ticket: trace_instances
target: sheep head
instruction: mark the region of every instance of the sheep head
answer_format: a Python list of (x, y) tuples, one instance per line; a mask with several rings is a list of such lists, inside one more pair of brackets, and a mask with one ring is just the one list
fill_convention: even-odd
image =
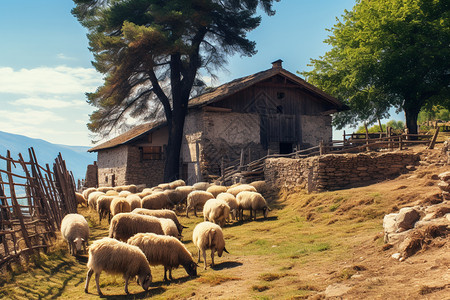
[(198, 264), (197, 264), (193, 261), (183, 264), (183, 266), (187, 273), (191, 276), (197, 276), (197, 270)]
[(86, 240), (80, 237), (78, 237), (74, 239), (73, 242), (75, 245), (77, 251), (81, 251), (83, 244), (84, 246), (85, 241)]
[(152, 277), (151, 274), (145, 274), (143, 275), (139, 275), (137, 279), (137, 283), (142, 286), (142, 288), (146, 291), (148, 290), (152, 281)]

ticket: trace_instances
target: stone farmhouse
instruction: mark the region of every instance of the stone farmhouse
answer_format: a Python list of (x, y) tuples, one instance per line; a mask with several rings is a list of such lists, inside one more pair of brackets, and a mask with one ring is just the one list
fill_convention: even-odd
[[(206, 92), (190, 100), (184, 127), (184, 133), (180, 161), (180, 173), (182, 178), (190, 184), (197, 181), (211, 180), (220, 176), (221, 168), (243, 157), (246, 162), (265, 156), (268, 152), (285, 154), (296, 150), (318, 145), (320, 141), (332, 141), (331, 114), (348, 108), (341, 102), (286, 70), (282, 68), (282, 61), (278, 60), (272, 63), (272, 68), (252, 75), (237, 79)], [(168, 127), (164, 121), (157, 121), (136, 126), (129, 131), (106, 142), (89, 149), (89, 152), (97, 152), (98, 178), (99, 186), (111, 185), (136, 184), (157, 185), (163, 181), (165, 150), (168, 138)]]

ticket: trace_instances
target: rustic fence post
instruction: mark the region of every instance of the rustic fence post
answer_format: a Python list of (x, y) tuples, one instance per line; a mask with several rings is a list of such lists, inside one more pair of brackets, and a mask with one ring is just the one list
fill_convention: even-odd
[(437, 126), (436, 131), (428, 147), (428, 149), (434, 149), (435, 143), (437, 139), (437, 137), (439, 133), (440, 128), (441, 127)]
[(319, 144), (319, 153), (320, 155), (324, 155), (325, 154), (324, 143), (322, 139)]
[(239, 167), (239, 171), (241, 171), (243, 169), (244, 161), (244, 150), (245, 149), (241, 148), (240, 161)]
[(402, 135), (399, 135), (399, 150), (402, 150), (403, 149), (402, 144)]

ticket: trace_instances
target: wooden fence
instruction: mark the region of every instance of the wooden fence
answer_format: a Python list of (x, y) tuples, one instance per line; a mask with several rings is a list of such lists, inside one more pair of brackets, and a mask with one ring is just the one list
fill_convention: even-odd
[(60, 154), (56, 157), (52, 170), (48, 164), (44, 167), (38, 164), (34, 149), (28, 149), (29, 158), (27, 162), (20, 153), (18, 159), (13, 159), (8, 150), (6, 157), (0, 155), (0, 242), (3, 247), (0, 246), (0, 268), (9, 267), (12, 262), (20, 263), (23, 258), (26, 262), (30, 254), (39, 253), (40, 248), (46, 251), (56, 236), (55, 232), (59, 230), (62, 218), (68, 213), (74, 213), (78, 210), (75, 195), (75, 183), (72, 174), (67, 170), (65, 162)]
[(247, 181), (264, 180), (264, 160), (270, 158), (304, 158), (317, 155), (332, 154), (357, 153), (367, 151), (392, 150), (397, 149), (402, 150), (409, 145), (422, 144), (427, 144), (429, 148), (433, 148), (439, 132), (439, 127), (433, 135), (408, 134), (392, 135), (384, 133), (375, 133), (370, 135), (362, 134), (352, 134), (346, 135), (344, 132), (344, 140), (340, 141), (333, 141), (329, 143), (321, 142), (319, 146), (312, 147), (307, 149), (299, 150), (289, 154), (269, 154), (263, 157), (245, 164), (243, 161), (243, 149), (241, 152), (241, 160), (232, 162), (226, 167), (222, 161), (221, 175), (218, 180), (220, 182), (233, 182), (233, 178), (237, 176), (243, 177)]

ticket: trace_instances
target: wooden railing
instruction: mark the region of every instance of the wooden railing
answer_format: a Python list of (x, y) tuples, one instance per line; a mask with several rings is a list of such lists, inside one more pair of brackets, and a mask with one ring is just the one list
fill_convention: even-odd
[(354, 134), (344, 135), (344, 140), (340, 141), (333, 141), (329, 143), (322, 142), (317, 146), (306, 149), (299, 150), (289, 154), (269, 154), (263, 157), (245, 164), (243, 162), (243, 151), (241, 151), (241, 160), (231, 163), (226, 167), (222, 161), (222, 173), (218, 180), (220, 182), (232, 182), (233, 177), (240, 176), (246, 178), (247, 181), (260, 180), (264, 179), (264, 161), (269, 158), (305, 158), (313, 156), (328, 154), (334, 154), (355, 153), (367, 151), (393, 150), (396, 149), (402, 150), (409, 145), (422, 144), (428, 144), (428, 148), (433, 148), (439, 131), (439, 127), (434, 135), (414, 134), (388, 135), (381, 133), (376, 133), (371, 136), (379, 136), (376, 138), (370, 138), (371, 135), (361, 134)]
[(22, 259), (28, 260), (28, 256), (42, 249), (46, 250), (51, 245), (56, 233), (59, 229), (62, 218), (68, 213), (73, 213), (77, 211), (77, 204), (75, 196), (75, 186), (72, 173), (68, 172), (65, 163), (60, 153), (55, 160), (52, 171), (47, 163), (46, 168), (38, 164), (34, 149), (29, 148), (29, 160), (25, 161), (20, 153), (18, 159), (13, 159), (9, 150), (6, 157), (0, 155), (0, 244), (4, 247), (0, 247), (0, 268), (5, 266), (9, 268), (12, 261), (20, 263)]

